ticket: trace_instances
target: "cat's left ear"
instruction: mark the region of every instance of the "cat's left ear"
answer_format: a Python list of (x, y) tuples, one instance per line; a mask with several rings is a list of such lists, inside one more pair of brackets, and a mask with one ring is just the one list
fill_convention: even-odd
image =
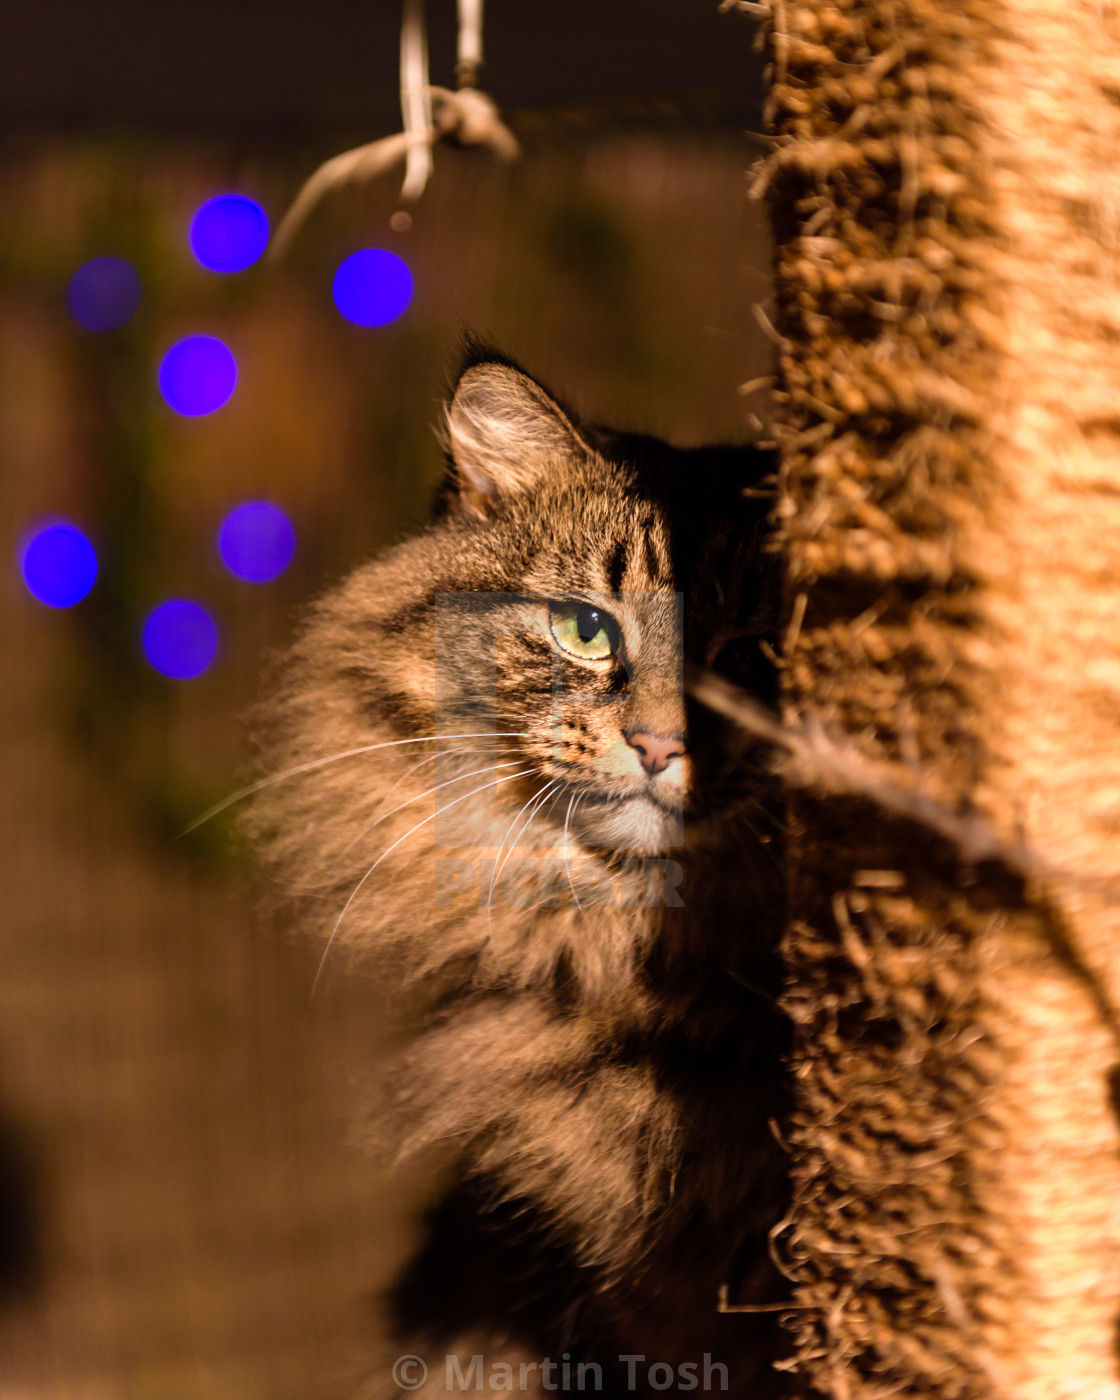
[(478, 363), (467, 369), (460, 378), (447, 411), (447, 433), (460, 498), (466, 507), (480, 517), (490, 516), (503, 496), (530, 489), (544, 467), (559, 460), (585, 457), (589, 449), (565, 413), (538, 384), (517, 369), (501, 362)]

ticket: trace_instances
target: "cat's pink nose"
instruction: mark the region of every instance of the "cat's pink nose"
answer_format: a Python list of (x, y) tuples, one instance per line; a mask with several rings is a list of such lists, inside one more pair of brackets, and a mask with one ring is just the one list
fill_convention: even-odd
[(665, 770), (673, 759), (682, 755), (687, 751), (683, 741), (677, 738), (669, 738), (642, 732), (626, 735), (626, 741), (638, 754), (643, 767), (648, 774), (655, 775)]

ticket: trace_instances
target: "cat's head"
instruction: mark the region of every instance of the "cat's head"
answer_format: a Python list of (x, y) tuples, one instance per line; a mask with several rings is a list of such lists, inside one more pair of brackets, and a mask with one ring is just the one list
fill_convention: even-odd
[(674, 449), (656, 439), (617, 433), (580, 423), (535, 381), (506, 359), (474, 349), (460, 375), (446, 417), (449, 472), (429, 538), (440, 561), (428, 583), (434, 616), (436, 732), (478, 733), (491, 726), (518, 746), (538, 783), (553, 783), (541, 811), (564, 813), (584, 844), (609, 851), (657, 853), (682, 845), (683, 826), (701, 830), (735, 812), (756, 811), (765, 771), (764, 755), (741, 733), (685, 700), (685, 663), (713, 668), (766, 701), (773, 698), (776, 676), (767, 655), (777, 615), (777, 563), (768, 548), (766, 476), (774, 470), (773, 453), (757, 448)]
[[(644, 870), (706, 881), (710, 865), (675, 862), (679, 848), (735, 863), (729, 874), (760, 889), (779, 870), (775, 859), (752, 848), (775, 833), (780, 814), (769, 753), (736, 726), (689, 700), (684, 685), (688, 665), (711, 668), (767, 703), (775, 698), (774, 650), (779, 572), (768, 522), (774, 453), (749, 447), (677, 449), (653, 438), (611, 432), (578, 420), (519, 368), (497, 356), (475, 351), (459, 377), (446, 414), (447, 478), (429, 526), (358, 569), (312, 610), (260, 719), (271, 774), (261, 783), (250, 825), (280, 884), (324, 898), (337, 936), (358, 948), (393, 944), (423, 972), (479, 951), (459, 900), (483, 914), (482, 938), (492, 948), (495, 884), (514, 924), (524, 908), (508, 863), (521, 850), (544, 907), (595, 907), (631, 899), (669, 904), (666, 892), (646, 891)], [(632, 948), (633, 923), (619, 916), (609, 939), (550, 942), (540, 927), (526, 944), (544, 977), (562, 956), (608, 988)], [(402, 912), (426, 908), (423, 940)], [(443, 876), (465, 887), (445, 902)]]

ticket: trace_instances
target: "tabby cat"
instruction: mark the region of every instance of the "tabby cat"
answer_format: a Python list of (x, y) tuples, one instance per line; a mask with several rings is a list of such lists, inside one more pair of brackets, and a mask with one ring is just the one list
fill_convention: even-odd
[(781, 1296), (767, 1237), (783, 1210), (783, 1160), (772, 1122), (781, 1113), (784, 1022), (775, 1008), (782, 883), (780, 809), (766, 753), (746, 735), (684, 699), (685, 664), (713, 668), (769, 701), (778, 585), (767, 520), (772, 453), (760, 448), (683, 449), (580, 422), (508, 359), (472, 346), (447, 411), (448, 476), (428, 528), (363, 567), (317, 605), (294, 648), (268, 721), (268, 763), (289, 776), (262, 788), (254, 821), (272, 872), (305, 892), (332, 956), (349, 947), (408, 1001), (411, 1032), (387, 1075), (385, 1119), (405, 1154), (441, 1146), (446, 1164), (417, 1249), (387, 1301), (397, 1348), (417, 1355), (376, 1393), (478, 1392), (585, 1390), (624, 1395), (708, 1388), (754, 1398), (772, 1394), (773, 1312), (720, 1310), (719, 1299), (771, 1306)]

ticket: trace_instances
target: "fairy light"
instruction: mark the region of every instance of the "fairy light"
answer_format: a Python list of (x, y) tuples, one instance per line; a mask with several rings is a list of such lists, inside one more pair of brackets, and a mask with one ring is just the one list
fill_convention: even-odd
[(226, 274), (240, 272), (254, 264), (264, 254), (269, 238), (269, 221), (261, 205), (247, 196), (230, 194), (214, 197), (206, 202), (196, 211), (190, 227), (189, 240), (196, 259), (208, 270)]
[(57, 609), (69, 608), (86, 597), (94, 585), (98, 571), (97, 554), (91, 542), (79, 528), (68, 521), (55, 519), (41, 523), (27, 535), (19, 553), (20, 570), (25, 584), (31, 594), (40, 602)]
[(387, 324), (399, 318), (409, 306), (413, 292), (413, 279), (409, 267), (399, 256), (385, 249), (369, 248), (353, 253), (344, 260), (336, 272), (333, 284), (334, 299), (339, 312), (349, 321), (362, 327), (375, 327)]
[(296, 533), (291, 521), (282, 509), (270, 501), (258, 500), (242, 503), (233, 509), (222, 522), (218, 533), (218, 551), (223, 564), (236, 577), (246, 582), (263, 583), (275, 579), (290, 565), (296, 546)]
[(150, 613), (143, 626), (141, 641), (146, 660), (160, 674), (170, 679), (181, 680), (193, 679), (204, 673), (214, 661), (218, 648), (218, 629), (209, 612), (201, 605), (189, 599), (170, 599), (160, 604)]
[(141, 281), (134, 267), (125, 259), (113, 256), (103, 256), (87, 262), (73, 274), (67, 289), (67, 306), (71, 318), (86, 331), (100, 333), (115, 330), (127, 323), (139, 306), (142, 294)]
[(224, 406), (232, 396), (237, 384), (238, 370), (235, 356), (222, 341), (213, 336), (197, 335), (180, 340), (165, 353), (159, 369), (159, 387), (163, 399), (172, 410), (181, 415), (191, 417), (204, 416)]

